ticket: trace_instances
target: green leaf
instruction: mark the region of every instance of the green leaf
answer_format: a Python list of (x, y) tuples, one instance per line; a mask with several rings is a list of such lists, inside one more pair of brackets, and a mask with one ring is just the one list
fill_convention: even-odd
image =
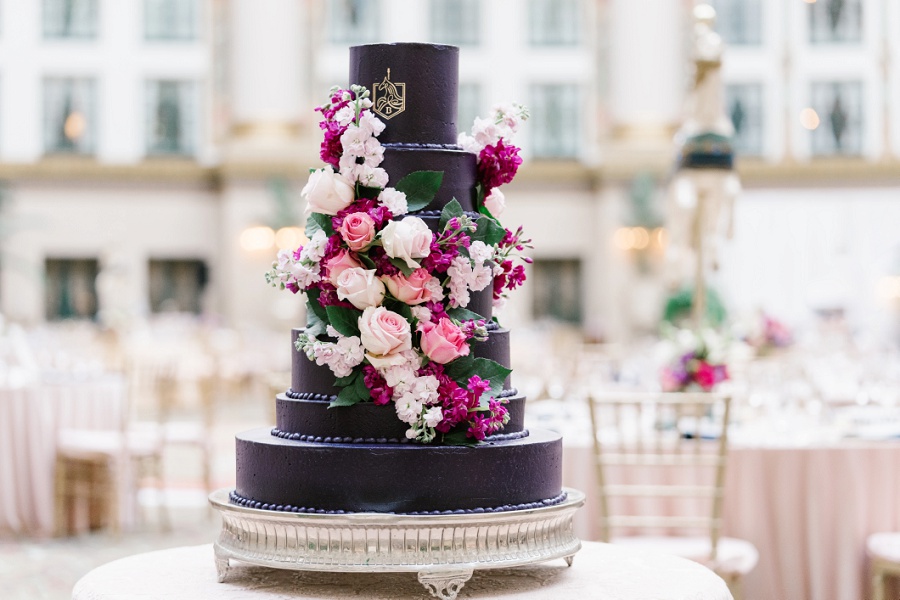
[[(371, 398), (370, 391), (366, 385), (364, 376), (358, 376), (355, 381), (353, 387), (355, 392), (360, 399), (360, 401), (365, 401)], [(357, 372), (361, 375), (362, 371), (361, 370)]]
[(309, 315), (315, 315), (319, 320), (324, 322), (328, 320), (327, 314), (325, 308), (318, 302), (321, 290), (317, 288), (310, 288), (306, 290), (307, 300), (308, 318), (309, 320)]
[(375, 263), (368, 255), (364, 254), (357, 254), (357, 256), (360, 261), (365, 267), (367, 269), (371, 270), (377, 268)]
[(486, 215), (480, 215), (477, 220), (477, 229), (471, 236), (471, 241), (481, 241), (490, 246), (499, 244), (505, 236), (505, 230), (493, 217)]
[(328, 322), (342, 335), (349, 337), (360, 335), (358, 324), (358, 319), (360, 314), (358, 310), (339, 306), (327, 306), (326, 310)]
[(442, 232), (449, 221), (455, 217), (461, 217), (464, 213), (459, 202), (454, 198), (447, 204), (446, 204), (442, 210), (438, 231)]
[(444, 434), (442, 438), (443, 443), (448, 445), (463, 446), (476, 446), (480, 443), (475, 439), (466, 436), (466, 430), (457, 430), (459, 431), (454, 431)]
[(357, 184), (356, 187), (356, 194), (357, 198), (376, 199), (379, 195), (383, 188), (375, 187), (370, 187)]
[(349, 386), (342, 389), (335, 400), (330, 403), (328, 408), (343, 407), (352, 406), (364, 400), (357, 394), (355, 386)]
[(473, 358), (470, 352), (469, 356), (461, 357), (445, 365), (445, 372), (462, 387), (466, 387), (470, 378), (475, 375), (490, 381), (492, 394), (497, 394), (502, 391), (504, 382), (512, 371), (496, 362), (486, 358)]
[(408, 266), (404, 259), (397, 258), (391, 258), (390, 262), (402, 272), (404, 276), (410, 276), (415, 269)]
[(321, 230), (324, 231), (326, 235), (330, 237), (335, 233), (332, 224), (332, 216), (314, 212), (310, 214), (307, 220), (305, 231), (305, 235), (310, 239), (317, 231)]
[(350, 375), (343, 377), (336, 378), (335, 382), (335, 386), (343, 388), (353, 384), (356, 380), (361, 374), (361, 371), (357, 370), (358, 371), (353, 371)]
[(431, 203), (440, 187), (443, 179), (443, 171), (416, 171), (405, 176), (395, 185), (395, 189), (402, 192), (406, 195), (408, 210), (410, 212), (421, 210)]
[(486, 320), (485, 317), (467, 309), (460, 307), (454, 307), (449, 309), (445, 312), (453, 319), (459, 321), (482, 320)]

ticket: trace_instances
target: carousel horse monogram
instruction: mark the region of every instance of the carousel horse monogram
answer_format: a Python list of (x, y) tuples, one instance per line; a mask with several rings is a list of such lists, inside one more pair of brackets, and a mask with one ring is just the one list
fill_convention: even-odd
[(389, 119), (401, 113), (405, 110), (405, 83), (395, 83), (390, 80), (390, 69), (388, 68), (387, 73), (382, 82), (373, 84), (372, 98), (374, 112), (385, 119)]

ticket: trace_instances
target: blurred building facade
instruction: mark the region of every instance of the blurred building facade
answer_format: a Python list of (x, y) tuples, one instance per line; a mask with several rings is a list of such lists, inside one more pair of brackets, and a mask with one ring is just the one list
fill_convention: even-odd
[[(530, 106), (532, 117), (520, 136), (526, 162), (509, 190), (504, 224), (523, 224), (536, 245), (531, 281), (508, 307), (511, 322), (545, 318), (577, 324), (594, 337), (616, 340), (653, 327), (665, 294), (663, 187), (675, 161), (673, 137), (681, 120), (688, 77), (689, 0), (143, 0), (1, 0), (0, 5), (0, 178), (3, 182), (0, 306), (8, 318), (30, 323), (74, 316), (120, 323), (170, 309), (203, 314), (233, 325), (297, 323), (301, 303), (264, 285), (262, 274), (274, 256), (276, 241), (295, 244), (286, 228), (302, 218), (299, 194), (309, 168), (319, 166), (317, 112), (331, 85), (346, 84), (348, 46), (379, 41), (431, 41), (461, 46), (460, 130), (498, 101), (517, 100)], [(878, 0), (714, 0), (727, 50), (724, 66), (726, 108), (735, 125), (744, 191), (735, 213), (740, 228), (717, 282), (739, 309), (768, 304), (791, 317), (875, 285), (892, 266), (853, 269), (854, 262), (889, 252), (891, 201), (900, 182), (896, 151), (900, 146), (900, 65), (892, 23), (900, 22), (900, 4)], [(849, 239), (858, 230), (870, 241), (857, 257)], [(875, 304), (875, 291), (860, 305), (860, 311)]]

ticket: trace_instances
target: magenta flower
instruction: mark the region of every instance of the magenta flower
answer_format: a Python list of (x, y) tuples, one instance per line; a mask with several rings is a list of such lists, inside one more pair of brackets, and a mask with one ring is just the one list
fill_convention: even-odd
[(502, 138), (494, 145), (488, 145), (484, 147), (479, 155), (478, 164), (478, 178), (486, 191), (512, 181), (522, 160), (518, 154), (520, 149), (513, 145), (506, 145)]

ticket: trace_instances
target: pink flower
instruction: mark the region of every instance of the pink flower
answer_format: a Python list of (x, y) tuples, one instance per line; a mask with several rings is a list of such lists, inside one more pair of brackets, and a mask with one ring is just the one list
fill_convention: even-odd
[(338, 278), (345, 269), (352, 268), (362, 268), (361, 264), (353, 258), (347, 250), (341, 250), (326, 262), (326, 267), (328, 270), (328, 279), (336, 288)]
[(381, 237), (384, 250), (389, 257), (402, 259), (410, 269), (418, 269), (421, 265), (413, 259), (424, 258), (430, 254), (433, 234), (424, 221), (417, 217), (406, 217), (400, 221), (391, 221), (381, 232)]
[(505, 195), (497, 188), (493, 188), (484, 200), (484, 206), (490, 213), (493, 217), (498, 218), (505, 209)]
[(432, 278), (428, 271), (420, 268), (412, 272), (408, 278), (401, 273), (389, 276), (383, 276), (382, 279), (391, 295), (408, 305), (415, 305), (430, 301), (432, 298), (432, 294), (429, 285), (428, 285)]
[(518, 155), (519, 147), (504, 144), (504, 140), (500, 139), (495, 145), (486, 145), (479, 155), (478, 164), (478, 180), (483, 184), (484, 188), (489, 190), (512, 181), (522, 160)]
[(375, 234), (375, 222), (369, 215), (363, 212), (355, 212), (345, 217), (340, 227), (339, 233), (352, 251), (360, 251), (370, 244), (374, 238)]
[(420, 322), (418, 328), (421, 333), (421, 347), (426, 356), (433, 361), (442, 364), (446, 364), (459, 357), (469, 355), (469, 349), (464, 332), (448, 318), (443, 317), (437, 323), (429, 322)]
[(717, 382), (717, 375), (715, 367), (706, 362), (707, 361), (699, 360), (696, 369), (694, 376), (697, 383), (706, 391), (711, 390)]
[(377, 368), (406, 363), (408, 359), (400, 353), (412, 348), (410, 323), (402, 316), (383, 307), (369, 307), (364, 310), (358, 322), (362, 344), (367, 351), (366, 357), (373, 366)]

